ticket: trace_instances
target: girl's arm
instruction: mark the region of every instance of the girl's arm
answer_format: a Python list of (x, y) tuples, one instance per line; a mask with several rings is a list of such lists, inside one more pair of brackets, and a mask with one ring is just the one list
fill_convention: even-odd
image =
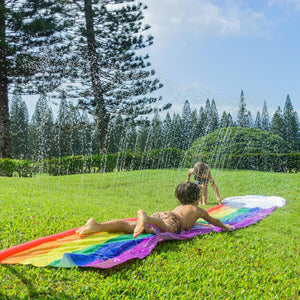
[(190, 180), (191, 175), (194, 173), (194, 169), (192, 168), (193, 169), (189, 169), (187, 174), (187, 178), (186, 182), (189, 182)]

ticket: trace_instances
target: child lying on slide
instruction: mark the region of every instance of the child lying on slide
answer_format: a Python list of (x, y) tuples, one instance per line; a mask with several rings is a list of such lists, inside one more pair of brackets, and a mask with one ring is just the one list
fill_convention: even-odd
[(114, 232), (133, 233), (134, 238), (143, 233), (155, 233), (155, 229), (147, 225), (149, 225), (158, 228), (160, 232), (165, 232), (178, 233), (182, 231), (191, 229), (197, 220), (197, 219), (201, 218), (213, 225), (220, 227), (226, 230), (233, 228), (229, 225), (225, 225), (218, 219), (211, 217), (206, 211), (199, 207), (198, 208), (200, 197), (200, 191), (197, 184), (190, 182), (185, 182), (179, 184), (176, 188), (175, 195), (181, 204), (172, 211), (158, 212), (150, 216), (147, 215), (143, 210), (139, 210), (137, 214), (138, 220), (136, 221), (116, 220), (100, 223), (96, 222), (93, 218), (89, 219), (85, 225), (77, 230), (76, 233), (79, 236), (100, 232)]

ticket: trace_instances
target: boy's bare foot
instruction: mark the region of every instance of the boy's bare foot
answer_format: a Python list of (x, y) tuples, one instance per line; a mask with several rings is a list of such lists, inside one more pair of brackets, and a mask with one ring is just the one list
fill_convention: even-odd
[(224, 226), (228, 229), (226, 230), (233, 230), (233, 227), (231, 225), (227, 224)]
[(135, 238), (143, 232), (145, 228), (147, 216), (145, 212), (143, 210), (139, 210), (137, 214), (138, 220), (137, 219), (137, 224), (134, 230), (133, 237)]
[(98, 224), (95, 220), (95, 219), (92, 218), (88, 220), (87, 223), (76, 231), (76, 235), (80, 236), (94, 233), (99, 232), (99, 229), (97, 225)]

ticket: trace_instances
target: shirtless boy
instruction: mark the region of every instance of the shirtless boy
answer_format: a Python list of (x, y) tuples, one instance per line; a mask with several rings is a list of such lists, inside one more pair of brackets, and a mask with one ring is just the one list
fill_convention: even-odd
[(194, 175), (195, 182), (199, 187), (201, 193), (201, 197), (200, 204), (207, 205), (207, 188), (208, 182), (210, 182), (217, 198), (218, 203), (221, 204), (221, 198), (217, 187), (212, 177), (209, 166), (206, 163), (202, 162), (197, 162), (193, 167), (193, 168), (188, 170), (187, 176), (187, 180), (185, 181), (189, 182), (190, 180), (191, 175)]
[(172, 211), (159, 212), (149, 216), (142, 210), (139, 210), (137, 214), (139, 220), (135, 221), (116, 220), (100, 223), (96, 222), (93, 218), (88, 220), (86, 224), (75, 232), (79, 237), (83, 235), (99, 232), (114, 232), (133, 233), (134, 238), (143, 233), (155, 233), (154, 229), (148, 225), (155, 227), (161, 232), (165, 232), (178, 233), (184, 230), (188, 230), (192, 228), (196, 221), (200, 218), (215, 226), (220, 227), (226, 230), (229, 230), (233, 227), (224, 224), (218, 219), (211, 217), (206, 211), (199, 207), (199, 200), (200, 191), (197, 184), (190, 182), (185, 182), (179, 184), (176, 188), (175, 195), (181, 204)]

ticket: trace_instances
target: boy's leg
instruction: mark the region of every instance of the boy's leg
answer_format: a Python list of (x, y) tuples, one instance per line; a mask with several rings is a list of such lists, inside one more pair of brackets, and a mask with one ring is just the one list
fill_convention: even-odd
[(165, 232), (169, 231), (169, 225), (168, 225), (161, 219), (156, 217), (148, 216), (143, 210), (139, 210), (137, 214), (138, 214), (138, 219), (137, 224), (134, 230), (134, 234), (133, 235), (135, 238), (142, 233), (143, 233), (145, 226), (148, 224), (152, 225), (158, 228), (161, 232)]
[(96, 222), (95, 219), (92, 218), (88, 220), (86, 224), (77, 230), (76, 232), (79, 236), (89, 234), (100, 232), (118, 232), (129, 233), (133, 233), (134, 229), (137, 225), (137, 221), (133, 221), (115, 220), (110, 221), (101, 223)]

